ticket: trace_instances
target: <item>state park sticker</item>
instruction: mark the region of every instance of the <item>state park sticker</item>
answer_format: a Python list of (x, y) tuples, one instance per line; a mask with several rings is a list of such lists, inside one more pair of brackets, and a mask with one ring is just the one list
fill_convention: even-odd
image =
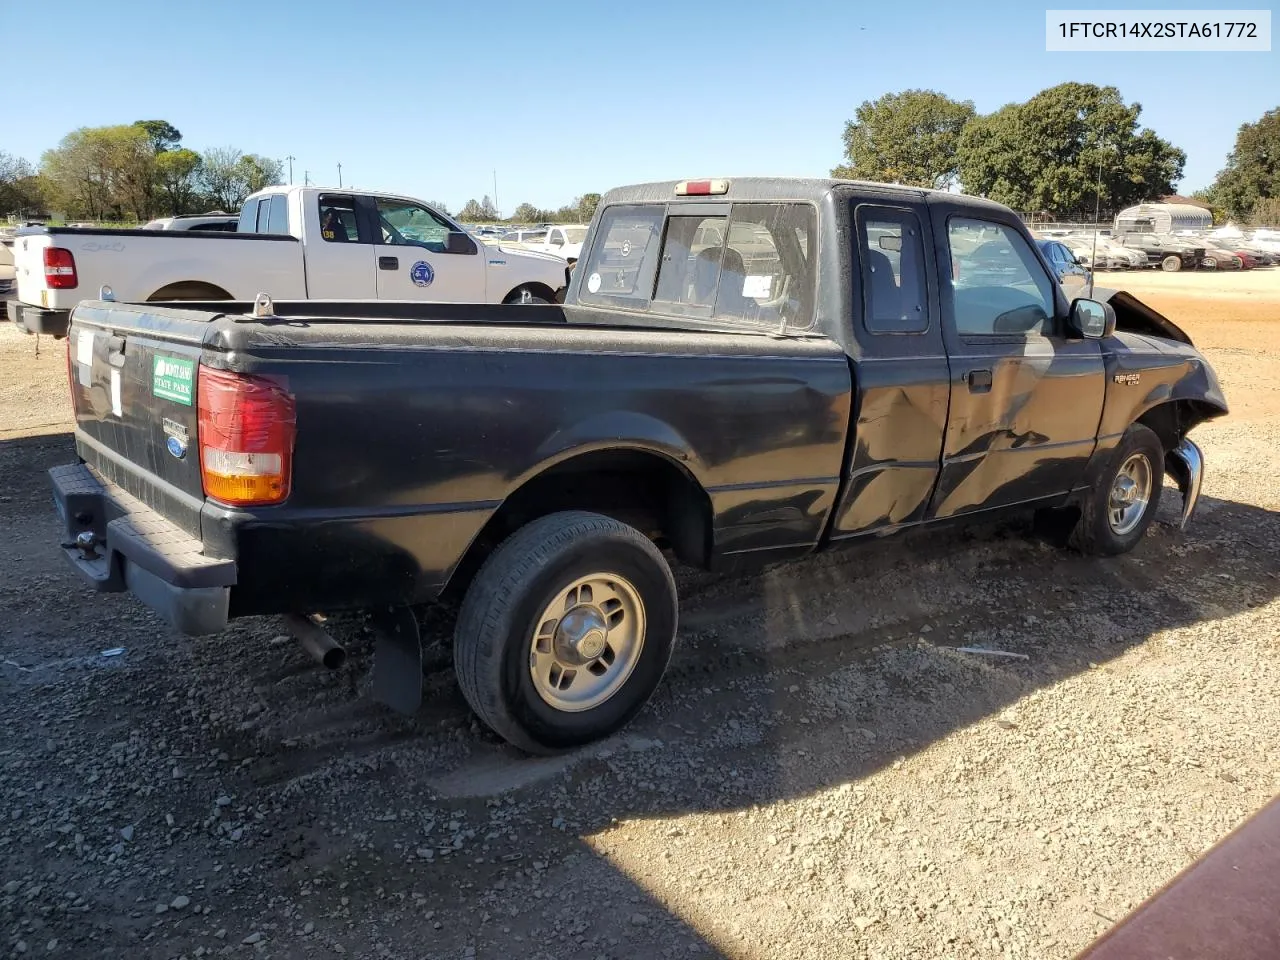
[(193, 402), (194, 361), (190, 359), (160, 356), (153, 356), (153, 377), (152, 392), (154, 396), (191, 406)]

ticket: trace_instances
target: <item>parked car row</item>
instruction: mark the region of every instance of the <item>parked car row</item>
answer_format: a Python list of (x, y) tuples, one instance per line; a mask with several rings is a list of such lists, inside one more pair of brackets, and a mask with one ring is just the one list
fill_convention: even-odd
[(1072, 231), (1053, 230), (1036, 233), (1039, 241), (1056, 243), (1070, 251), (1078, 266), (1101, 270), (1122, 270), (1149, 267), (1171, 272), (1196, 269), (1211, 270), (1237, 270), (1271, 266), (1280, 262), (1280, 249), (1272, 249), (1262, 242), (1204, 234), (1131, 232), (1116, 236), (1107, 236), (1101, 233), (1095, 238), (1090, 230)]

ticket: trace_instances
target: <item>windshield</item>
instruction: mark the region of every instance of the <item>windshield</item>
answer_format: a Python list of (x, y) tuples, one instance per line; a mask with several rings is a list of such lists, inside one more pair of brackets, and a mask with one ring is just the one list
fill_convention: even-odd
[(587, 227), (566, 227), (564, 230), (568, 243), (584, 243), (587, 233)]

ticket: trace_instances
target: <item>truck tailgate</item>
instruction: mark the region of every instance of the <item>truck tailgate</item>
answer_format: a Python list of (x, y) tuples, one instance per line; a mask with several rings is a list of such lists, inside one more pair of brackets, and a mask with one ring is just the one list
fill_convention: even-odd
[(160, 317), (134, 305), (116, 309), (111, 303), (84, 302), (75, 309), (68, 337), (68, 371), (76, 421), (76, 440), (79, 456), (106, 478), (195, 537), (200, 537), (200, 516), (204, 500), (199, 461), (196, 382), (203, 340), (211, 314), (168, 309)]

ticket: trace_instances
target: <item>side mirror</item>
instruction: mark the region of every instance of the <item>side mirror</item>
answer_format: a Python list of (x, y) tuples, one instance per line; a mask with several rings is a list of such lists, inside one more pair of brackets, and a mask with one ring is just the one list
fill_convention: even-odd
[(1077, 298), (1072, 302), (1066, 325), (1068, 335), (1077, 339), (1104, 339), (1114, 334), (1116, 326), (1116, 317), (1114, 309), (1109, 303), (1085, 298)]
[(1088, 266), (1087, 260), (1082, 256), (1078, 256), (1074, 258), (1074, 262), (1078, 265), (1083, 266)]
[(464, 232), (451, 232), (446, 236), (445, 249), (446, 254), (457, 254), (468, 255), (476, 253), (476, 245), (474, 240)]

